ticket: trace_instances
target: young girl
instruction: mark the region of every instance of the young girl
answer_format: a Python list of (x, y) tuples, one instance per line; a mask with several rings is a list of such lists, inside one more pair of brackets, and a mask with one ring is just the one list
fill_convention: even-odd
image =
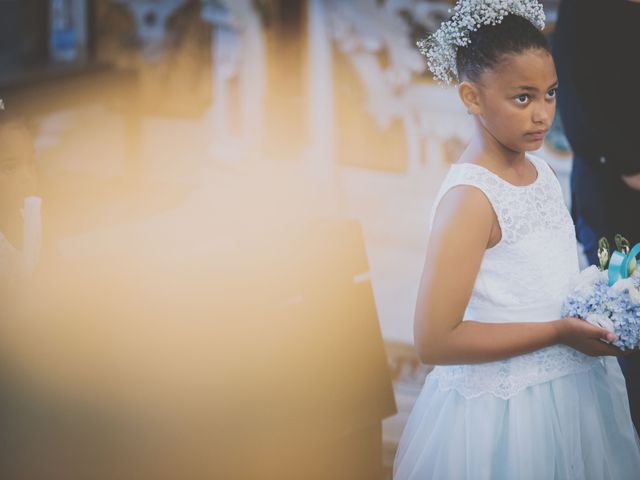
[(442, 80), (459, 79), (459, 96), (476, 123), (473, 139), (457, 163), (450, 168), (433, 207), (430, 236), (416, 310), (414, 334), (418, 352), (423, 362), (437, 365), (429, 375), (409, 417), (396, 454), (393, 477), (397, 480), (458, 479), (631, 479), (640, 476), (640, 443), (631, 421), (623, 377), (614, 356), (622, 353), (608, 343), (615, 338), (610, 332), (574, 318), (560, 318), (561, 307), (572, 279), (578, 272), (577, 248), (573, 224), (554, 173), (544, 160), (525, 152), (539, 149), (553, 119), (558, 85), (554, 65), (546, 39), (540, 31), (545, 23), (541, 4), (531, 0), (463, 1), (457, 5), (453, 16), (432, 38), (421, 45), (436, 76)]

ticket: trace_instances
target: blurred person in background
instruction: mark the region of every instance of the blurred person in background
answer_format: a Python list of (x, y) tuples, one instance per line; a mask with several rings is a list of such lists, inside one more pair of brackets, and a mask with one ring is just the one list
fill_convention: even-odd
[(36, 194), (38, 186), (35, 164), (35, 156), (34, 139), (25, 120), (10, 114), (2, 100), (0, 100), (0, 271), (0, 278), (17, 273), (17, 269), (21, 268), (22, 252), (25, 241), (23, 237), (24, 229), (23, 210), (26, 198)]
[[(637, 52), (640, 41), (640, 0), (562, 0), (552, 44), (559, 80), (558, 106), (567, 137), (574, 153), (571, 178), (572, 200), (572, 213), (578, 239), (583, 246), (589, 263), (598, 265), (597, 249), (600, 237), (606, 237), (613, 246), (615, 234), (622, 234), (633, 245), (640, 242), (640, 224), (635, 220), (634, 209), (640, 208), (640, 142), (638, 114), (640, 110), (640, 97), (635, 94), (635, 85), (640, 77), (640, 57)], [(640, 427), (640, 352), (618, 358), (625, 376), (633, 421), (637, 431)]]

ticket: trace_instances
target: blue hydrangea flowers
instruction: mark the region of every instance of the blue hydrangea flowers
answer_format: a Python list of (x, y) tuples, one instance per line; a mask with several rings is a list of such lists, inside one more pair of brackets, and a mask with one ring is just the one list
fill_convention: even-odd
[(640, 347), (640, 269), (635, 269), (631, 276), (617, 280), (613, 285), (609, 286), (608, 272), (599, 270), (596, 266), (591, 266), (581, 272), (573, 289), (565, 301), (562, 310), (562, 317), (570, 316), (579, 318), (604, 328), (614, 333), (617, 337), (613, 344), (622, 350), (632, 349)]

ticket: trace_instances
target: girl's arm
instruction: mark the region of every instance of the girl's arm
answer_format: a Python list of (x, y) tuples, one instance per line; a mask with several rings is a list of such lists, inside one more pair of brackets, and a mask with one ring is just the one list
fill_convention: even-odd
[(451, 189), (443, 197), (437, 208), (427, 249), (425, 265), (420, 285), (414, 324), (414, 340), (422, 362), (433, 364), (460, 364), (481, 363), (505, 359), (559, 343), (565, 343), (589, 355), (620, 355), (620, 350), (604, 343), (600, 339), (611, 341), (615, 337), (606, 330), (573, 318), (537, 323), (484, 323), (469, 321), (462, 321), (480, 266), (486, 248), (496, 243), (495, 234), (498, 223), (490, 202), (478, 188), (467, 186), (459, 186)]

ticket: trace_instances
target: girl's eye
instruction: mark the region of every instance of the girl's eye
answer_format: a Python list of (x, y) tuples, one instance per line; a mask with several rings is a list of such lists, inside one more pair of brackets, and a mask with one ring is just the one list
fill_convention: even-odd
[(523, 94), (516, 97), (515, 98), (516, 102), (519, 104), (523, 105), (527, 103), (529, 99), (529, 95)]
[(557, 90), (555, 87), (547, 92), (547, 97), (552, 99), (556, 97), (557, 91)]

